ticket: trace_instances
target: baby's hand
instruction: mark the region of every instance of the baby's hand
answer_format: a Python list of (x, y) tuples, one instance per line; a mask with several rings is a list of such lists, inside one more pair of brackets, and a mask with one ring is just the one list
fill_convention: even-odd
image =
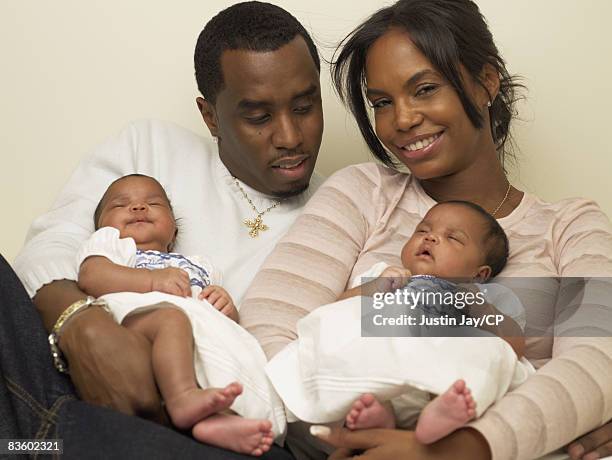
[(405, 286), (409, 281), (412, 274), (409, 269), (402, 267), (388, 267), (383, 272), (379, 278), (375, 280), (379, 292), (392, 292)]
[(169, 267), (164, 269), (152, 270), (150, 271), (151, 277), (151, 290), (162, 292), (179, 296), (187, 297), (191, 296), (191, 288), (189, 274), (184, 270), (173, 267)]
[(229, 293), (221, 287), (216, 285), (209, 285), (199, 294), (198, 298), (201, 300), (207, 300), (212, 306), (231, 319), (238, 322), (238, 312)]

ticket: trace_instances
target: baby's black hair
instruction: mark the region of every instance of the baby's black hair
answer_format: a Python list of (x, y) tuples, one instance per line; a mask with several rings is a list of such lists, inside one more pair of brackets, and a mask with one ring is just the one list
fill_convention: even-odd
[(509, 254), (509, 244), (507, 236), (505, 232), (496, 219), (480, 206), (472, 202), (460, 200), (450, 200), (441, 202), (436, 205), (449, 204), (462, 205), (476, 211), (482, 218), (487, 227), (487, 231), (484, 236), (485, 256), (485, 264), (491, 267), (491, 278), (495, 277), (502, 271), (506, 264)]
[(114, 184), (126, 178), (133, 177), (138, 177), (150, 179), (157, 183), (162, 191), (174, 218), (175, 222), (176, 230), (174, 235), (174, 239), (168, 249), (169, 253), (173, 247), (179, 232), (180, 223), (180, 219), (178, 219), (174, 216), (174, 212), (171, 201), (170, 201), (164, 188), (155, 178), (143, 174), (133, 173), (121, 177), (115, 180), (109, 185), (94, 211), (94, 227), (96, 231), (100, 228), (99, 225), (100, 217), (106, 201), (109, 190)]
[(121, 177), (113, 181), (107, 188), (101, 199), (98, 204), (94, 212), (94, 226), (95, 230), (99, 230), (99, 222), (103, 208), (105, 204), (109, 190), (116, 183), (124, 179), (131, 177), (140, 177), (150, 179), (156, 182), (160, 187), (169, 206), (174, 215), (174, 213), (170, 199), (169, 199), (163, 186), (153, 177), (137, 173), (133, 173)]

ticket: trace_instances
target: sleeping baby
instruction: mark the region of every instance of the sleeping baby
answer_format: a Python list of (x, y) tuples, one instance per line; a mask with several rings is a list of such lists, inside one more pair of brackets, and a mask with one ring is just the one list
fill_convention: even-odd
[[(337, 302), (320, 308), (298, 322), (298, 339), (275, 357), (268, 365), (266, 371), (292, 417), (313, 423), (329, 423), (342, 419), (349, 429), (384, 428), (412, 428), (416, 419), (416, 438), (423, 443), (432, 443), (464, 425), (477, 416), (509, 390), (524, 382), (535, 370), (522, 356), (525, 342), (522, 330), (525, 324), (525, 313), (520, 301), (509, 289), (497, 284), (483, 284), (502, 270), (508, 257), (508, 239), (497, 221), (476, 204), (460, 201), (437, 203), (423, 218), (401, 252), (402, 267), (393, 267), (380, 262), (356, 279), (361, 283), (343, 293)], [(420, 324), (436, 322), (422, 318), (441, 317), (452, 318), (457, 327), (444, 329), (451, 337), (428, 337), (425, 326), (409, 327), (412, 337), (361, 337), (362, 303), (364, 297), (381, 298), (381, 294), (395, 292), (399, 289), (417, 299), (419, 292), (461, 293), (483, 301), (443, 307), (422, 302), (416, 305), (414, 317), (420, 317)], [(498, 317), (497, 324), (482, 319), (487, 317)]]

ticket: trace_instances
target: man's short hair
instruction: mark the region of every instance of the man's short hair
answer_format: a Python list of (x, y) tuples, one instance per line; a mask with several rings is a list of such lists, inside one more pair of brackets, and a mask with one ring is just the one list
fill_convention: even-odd
[(320, 61), (315, 44), (309, 34), (297, 19), (285, 10), (275, 5), (254, 1), (250, 1), (236, 4), (220, 12), (208, 22), (200, 34), (196, 45), (194, 59), (196, 79), (199, 91), (208, 102), (215, 104), (218, 92), (224, 87), (224, 81), (221, 65), (221, 57), (223, 52), (227, 50), (244, 50), (260, 52), (274, 51), (292, 41), (299, 34), (305, 41), (318, 71), (320, 72)]

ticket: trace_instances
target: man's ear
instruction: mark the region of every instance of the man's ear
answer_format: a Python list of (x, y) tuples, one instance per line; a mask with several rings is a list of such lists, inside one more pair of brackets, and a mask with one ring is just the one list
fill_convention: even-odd
[(484, 65), (479, 77), (480, 78), (480, 82), (488, 94), (486, 96), (487, 98), (482, 105), (483, 106), (489, 102), (493, 105), (493, 102), (496, 98), (498, 94), (500, 86), (500, 79), (499, 74), (493, 65), (487, 63)]
[(202, 97), (196, 97), (196, 103), (204, 121), (208, 128), (212, 136), (218, 138), (218, 121), (215, 108), (210, 102), (206, 100)]
[(478, 271), (476, 277), (477, 280), (484, 283), (485, 282), (491, 277), (492, 270), (490, 266), (486, 265), (485, 265), (478, 267)]

